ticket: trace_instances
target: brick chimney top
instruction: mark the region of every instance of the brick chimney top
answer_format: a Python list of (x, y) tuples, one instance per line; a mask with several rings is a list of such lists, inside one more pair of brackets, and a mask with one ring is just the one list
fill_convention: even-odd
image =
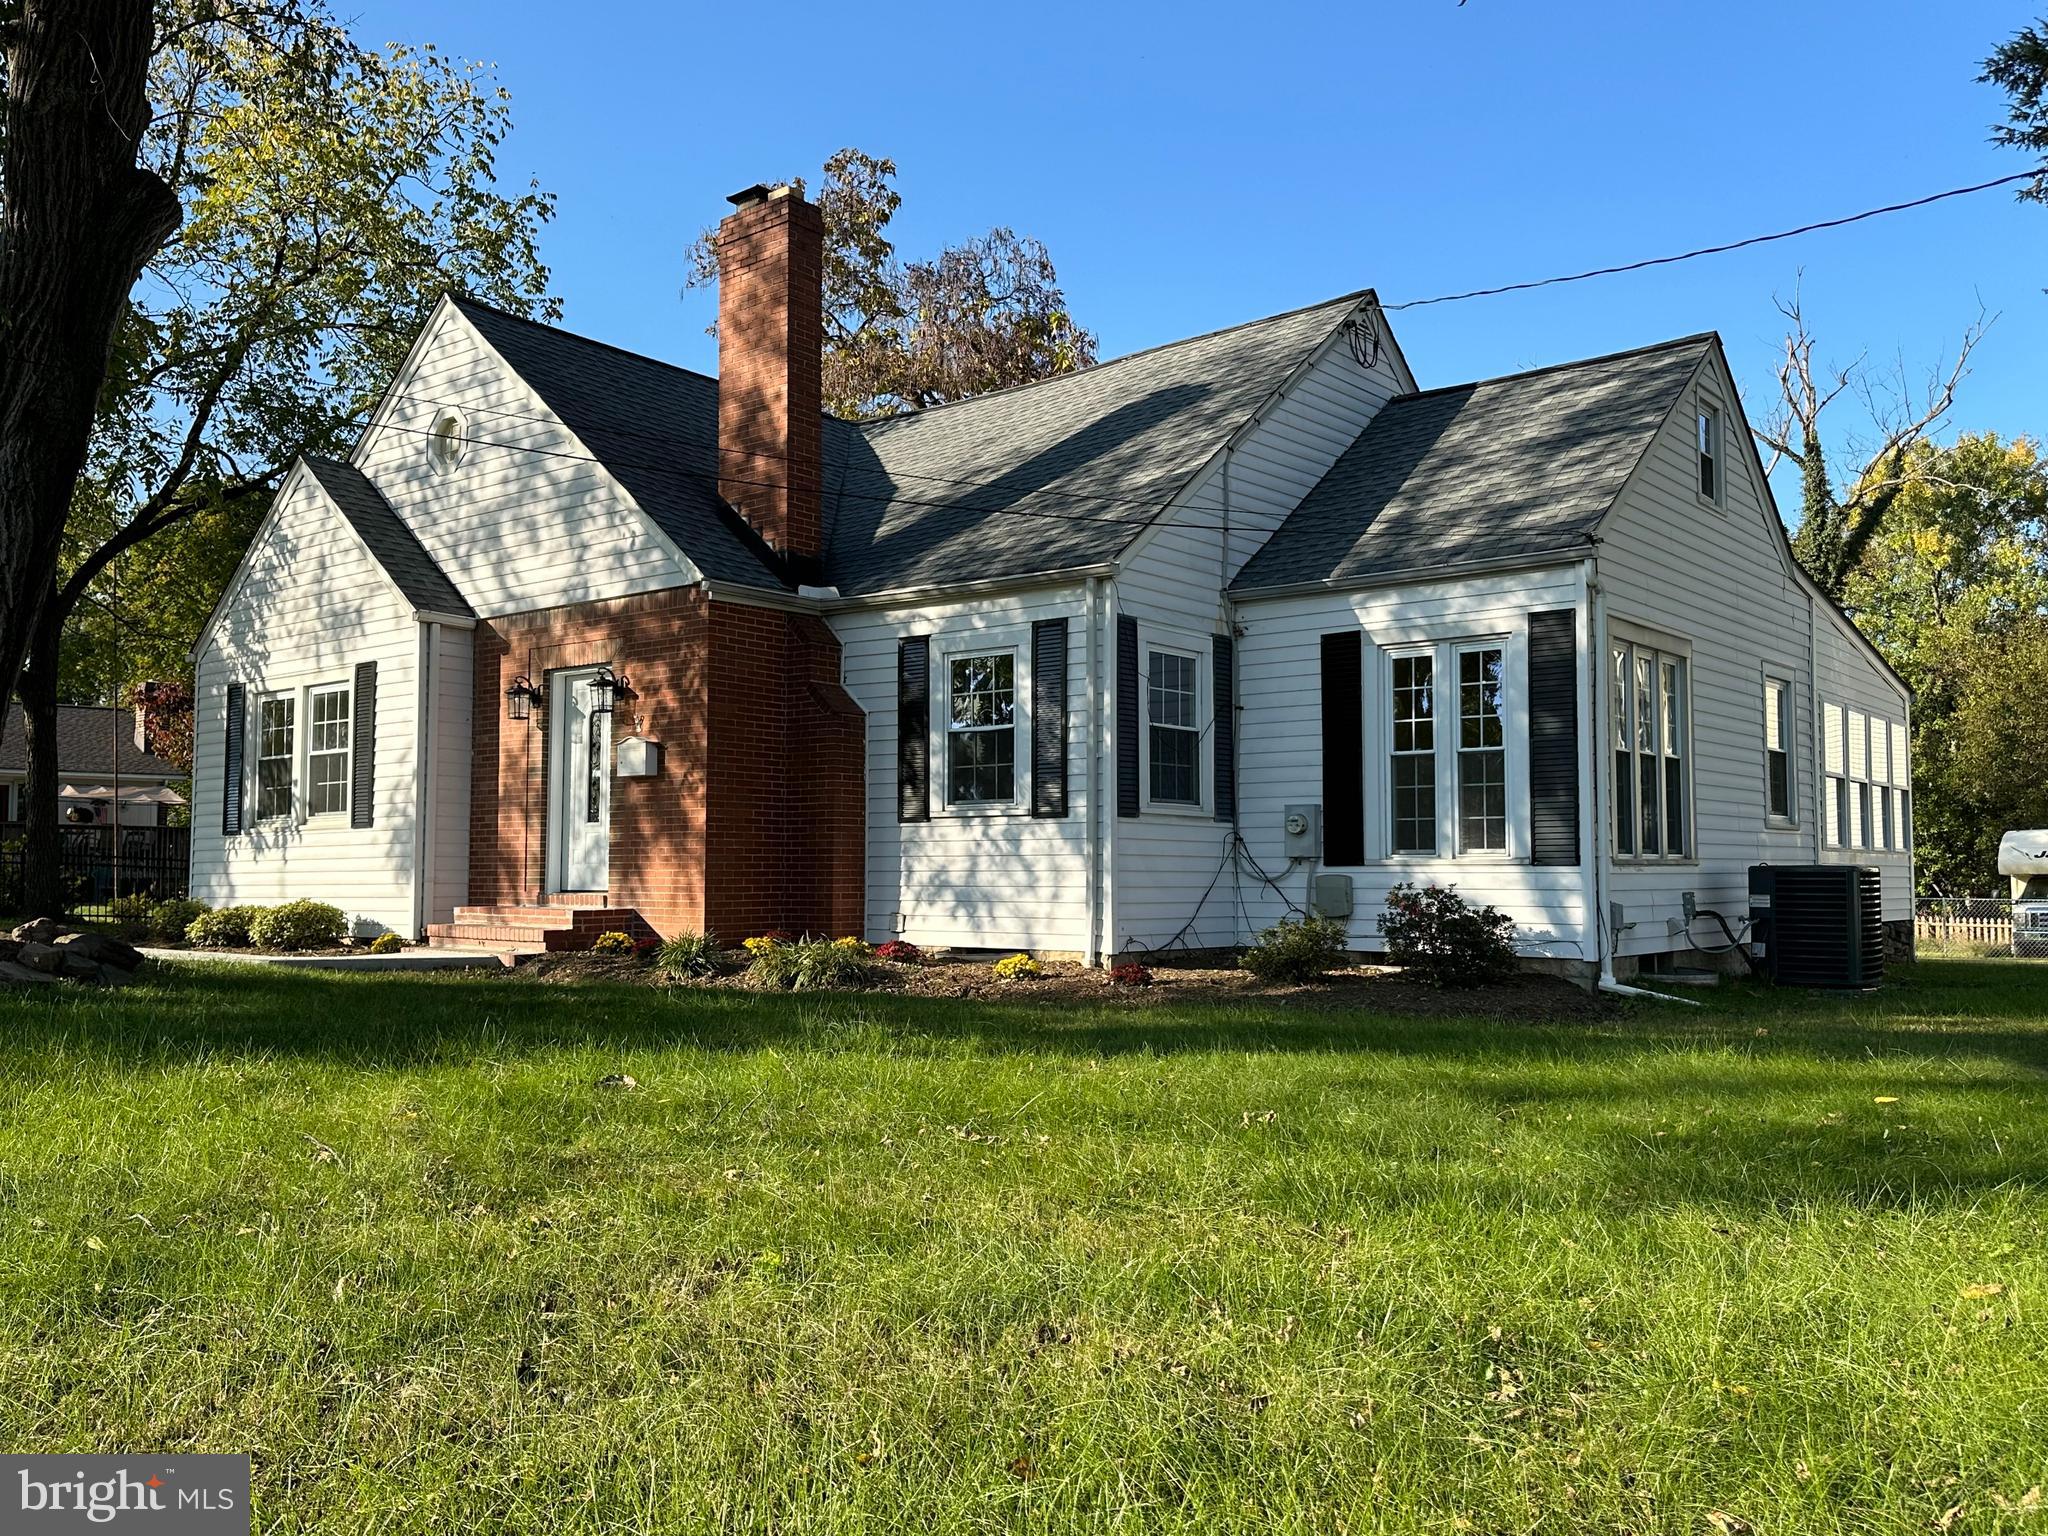
[(822, 306), (823, 222), (818, 209), (790, 187), (758, 184), (731, 195), (734, 210), (718, 227), (720, 384), (719, 399), (720, 493), (788, 563), (794, 579), (815, 579), (822, 571)]

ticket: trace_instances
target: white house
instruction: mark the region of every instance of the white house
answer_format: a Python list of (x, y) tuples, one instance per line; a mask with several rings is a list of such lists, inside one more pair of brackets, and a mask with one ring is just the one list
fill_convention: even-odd
[(1385, 892), (1398, 881), (1448, 883), (1513, 915), (1519, 949), (1592, 975), (1726, 944), (1754, 863), (1856, 862), (1881, 868), (1885, 919), (1911, 933), (1909, 690), (1794, 563), (1717, 337), (1703, 334), (1503, 378), (1423, 391), (1369, 291), (918, 414), (853, 424), (821, 412), (817, 210), (784, 189), (749, 188), (721, 228), (721, 381), (450, 297), (435, 311), (347, 463), (309, 461), (292, 475), (199, 645), (194, 889), (216, 903), (311, 896), (346, 905), (361, 925), (461, 942), (572, 946), (606, 926), (739, 937), (773, 927), (1086, 955), (1237, 944), (1293, 909), (1348, 907), (1353, 944), (1372, 951)]

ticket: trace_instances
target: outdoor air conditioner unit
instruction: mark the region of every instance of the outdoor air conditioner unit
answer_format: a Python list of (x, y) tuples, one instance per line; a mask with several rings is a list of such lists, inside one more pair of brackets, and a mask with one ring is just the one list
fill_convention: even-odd
[(1752, 952), (1761, 970), (1780, 984), (1828, 989), (1867, 990), (1879, 986), (1883, 979), (1886, 939), (1882, 916), (1880, 872), (1874, 867), (1850, 865), (1756, 865), (1749, 872)]

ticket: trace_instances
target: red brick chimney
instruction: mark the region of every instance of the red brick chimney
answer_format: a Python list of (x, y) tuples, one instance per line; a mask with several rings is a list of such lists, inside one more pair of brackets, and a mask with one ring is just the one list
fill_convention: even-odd
[(815, 567), (823, 552), (822, 503), (822, 215), (793, 188), (753, 186), (729, 198), (736, 210), (721, 222), (716, 239), (719, 266), (720, 432), (720, 492), (772, 546), (800, 567)]

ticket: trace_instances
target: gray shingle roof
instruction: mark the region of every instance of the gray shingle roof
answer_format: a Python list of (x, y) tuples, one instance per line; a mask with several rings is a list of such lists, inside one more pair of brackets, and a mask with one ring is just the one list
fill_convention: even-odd
[(827, 576), (845, 594), (854, 595), (1076, 569), (1109, 561), (1203, 464), (1365, 296), (1353, 295), (1123, 357), (1081, 372), (915, 413), (827, 430)]
[[(111, 775), (117, 761), (122, 776), (184, 778), (183, 770), (135, 745), (134, 712), (123, 708), (59, 705), (56, 724), (59, 773), (67, 778), (106, 777)], [(21, 704), (9, 703), (4, 738), (0, 738), (0, 772), (17, 773), (27, 770), (26, 728)]]
[(474, 617), (473, 610), (377, 488), (356, 467), (330, 458), (308, 455), (303, 459), (308, 469), (416, 610), (459, 617)]
[[(1108, 562), (1364, 296), (1356, 294), (1117, 359), (1082, 372), (876, 422), (825, 421), (826, 581), (852, 595), (1060, 572)], [(744, 586), (789, 589), (770, 551), (716, 493), (717, 381), (457, 297), (456, 301), (484, 336), (708, 577)]]
[(1713, 340), (1702, 335), (1528, 373), (1401, 396), (1387, 404), (1232, 582), (1235, 591), (1318, 583), (1333, 584), (1466, 563), (1584, 550), (1587, 537), (1620, 490)]
[(490, 344), (633, 497), (634, 501), (709, 579), (750, 587), (789, 591), (767, 545), (721, 500), (716, 489), (717, 380), (504, 312), (459, 294), (452, 298)]

